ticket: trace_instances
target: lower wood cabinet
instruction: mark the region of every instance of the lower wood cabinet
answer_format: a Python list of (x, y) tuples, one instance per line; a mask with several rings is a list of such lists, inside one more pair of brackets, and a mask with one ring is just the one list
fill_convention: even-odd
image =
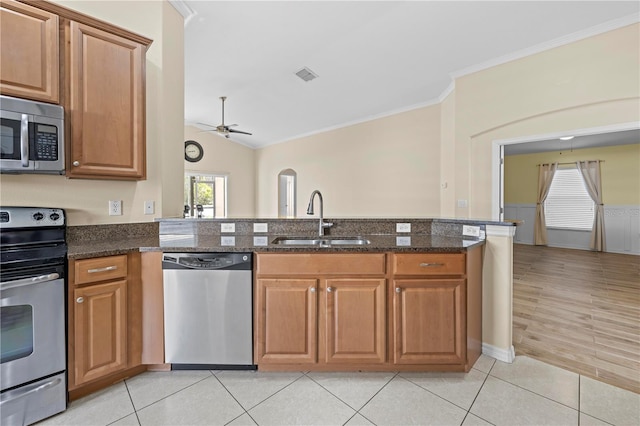
[(394, 313), (394, 352), (393, 363), (398, 364), (459, 364), (465, 362), (466, 358), (464, 337), (465, 333), (465, 279), (411, 279), (411, 280), (394, 280), (394, 289), (395, 293), (393, 309)]
[(323, 340), (325, 344), (324, 359), (328, 364), (341, 363), (382, 363), (386, 361), (386, 278), (335, 278), (325, 280), (323, 309), (324, 313), (324, 327), (319, 328), (327, 334)]
[(110, 384), (117, 380), (137, 373), (145, 369), (141, 361), (142, 345), (142, 290), (140, 282), (140, 253), (130, 253), (126, 255), (111, 256), (69, 261), (68, 336), (68, 384), (70, 399), (74, 399)]
[(127, 330), (126, 299), (127, 283), (126, 279), (74, 289), (74, 307), (75, 319), (74, 323), (75, 363), (75, 384), (81, 384), (127, 368)]
[(379, 371), (435, 370), (468, 371), (482, 352), (482, 246), (460, 253), (363, 253), (355, 254), (321, 253), (256, 253), (256, 266), (254, 323), (255, 335), (255, 361), (260, 369), (268, 370), (305, 369), (331, 371), (360, 370)]
[(265, 254), (257, 253), (256, 307), (254, 311), (256, 336), (255, 343), (255, 359), (260, 366), (277, 365), (310, 365), (380, 363), (386, 362), (386, 301), (385, 254), (370, 254)]
[(258, 317), (257, 338), (257, 355), (262, 363), (297, 363), (304, 364), (317, 362), (317, 293), (318, 283), (316, 279), (259, 279), (257, 296), (258, 304), (262, 309), (256, 313)]

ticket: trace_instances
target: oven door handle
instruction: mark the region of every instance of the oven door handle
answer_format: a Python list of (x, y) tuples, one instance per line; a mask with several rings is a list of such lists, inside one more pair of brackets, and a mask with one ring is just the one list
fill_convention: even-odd
[(27, 286), (36, 284), (40, 284), (46, 282), (55, 280), (60, 278), (59, 273), (53, 273), (51, 274), (43, 275), (35, 277), (28, 278), (11, 281), (0, 283), (0, 290), (5, 290)]
[(47, 389), (56, 386), (62, 382), (62, 379), (58, 377), (48, 382), (41, 385), (35, 385), (35, 387), (26, 387), (21, 390), (26, 392), (20, 394), (13, 398), (1, 401), (0, 406), (25, 397), (31, 394), (33, 394)]

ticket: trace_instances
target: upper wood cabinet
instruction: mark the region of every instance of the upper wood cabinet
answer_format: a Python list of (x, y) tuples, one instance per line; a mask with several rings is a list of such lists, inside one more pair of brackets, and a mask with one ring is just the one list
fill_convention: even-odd
[(130, 179), (144, 179), (146, 175), (145, 134), (145, 45), (88, 25), (72, 21), (70, 25), (69, 56), (69, 85), (70, 97), (69, 108), (71, 137), (69, 161), (67, 172), (67, 177)]
[(146, 50), (153, 40), (45, 0), (1, 0), (1, 39), (0, 73), (2, 94), (61, 104), (65, 110), (66, 158), (66, 176), (70, 178), (135, 180), (146, 179), (146, 127), (145, 94), (146, 88), (145, 63)]
[(1, 0), (0, 8), (0, 94), (59, 104), (59, 71), (60, 67), (59, 52), (59, 19), (56, 14), (12, 0)]

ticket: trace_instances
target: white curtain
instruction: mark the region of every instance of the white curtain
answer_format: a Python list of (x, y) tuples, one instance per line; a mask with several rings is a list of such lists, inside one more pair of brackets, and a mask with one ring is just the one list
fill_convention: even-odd
[(538, 185), (538, 191), (536, 209), (536, 214), (534, 224), (534, 245), (547, 245), (547, 237), (546, 224), (544, 212), (544, 202), (547, 197), (558, 164), (557, 162), (552, 164), (539, 164)]
[(604, 231), (604, 210), (602, 200), (602, 189), (600, 169), (600, 160), (593, 161), (580, 161), (576, 162), (576, 166), (580, 171), (586, 186), (587, 191), (594, 202), (595, 208), (594, 222), (591, 234), (590, 245), (590, 249), (598, 251), (605, 251), (606, 247)]

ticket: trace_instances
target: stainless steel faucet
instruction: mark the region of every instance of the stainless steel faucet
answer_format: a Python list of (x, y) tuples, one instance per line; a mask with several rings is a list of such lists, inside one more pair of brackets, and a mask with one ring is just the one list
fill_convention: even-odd
[(319, 226), (318, 231), (320, 237), (324, 236), (324, 229), (333, 226), (333, 223), (324, 222), (323, 215), (323, 199), (322, 195), (319, 190), (314, 190), (311, 195), (308, 206), (307, 211), (307, 215), (314, 215), (314, 199), (315, 195), (318, 195), (320, 203)]

